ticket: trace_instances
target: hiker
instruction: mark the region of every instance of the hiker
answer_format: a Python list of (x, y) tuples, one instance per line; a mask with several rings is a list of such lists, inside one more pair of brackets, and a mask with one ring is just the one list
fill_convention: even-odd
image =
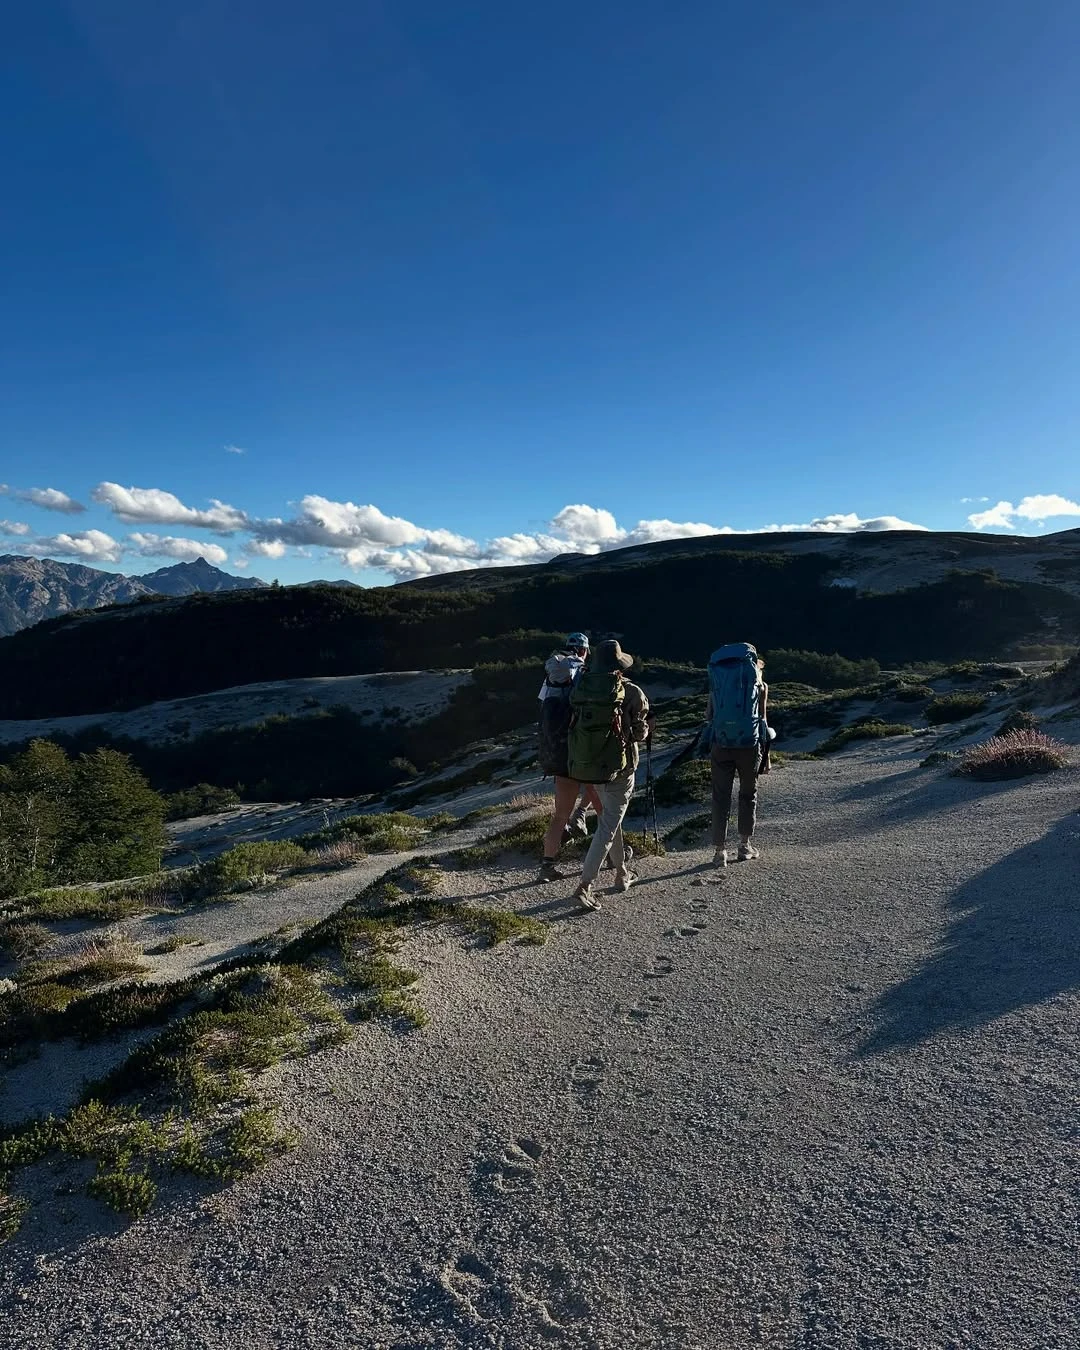
[(756, 820), (757, 780), (760, 773), (769, 773), (769, 748), (773, 734), (766, 722), (768, 688), (762, 677), (764, 663), (752, 644), (741, 642), (722, 646), (712, 653), (708, 665), (709, 693), (703, 737), (710, 747), (712, 806), (713, 865), (722, 868), (728, 865), (726, 845), (727, 827), (736, 773), (739, 779), (738, 812), (738, 861), (749, 861), (760, 856), (752, 841)]
[(616, 874), (616, 891), (625, 892), (638, 877), (630, 870), (631, 850), (624, 844), (622, 823), (633, 792), (639, 757), (638, 746), (648, 738), (649, 703), (643, 691), (625, 677), (634, 660), (614, 639), (600, 643), (574, 684), (570, 697), (573, 715), (568, 738), (568, 769), (573, 780), (594, 784), (600, 800), (599, 822), (583, 864), (580, 882), (573, 897), (589, 910), (601, 909), (591, 890), (608, 855)]
[(542, 772), (554, 776), (555, 810), (544, 839), (539, 881), (550, 882), (565, 878), (555, 865), (560, 846), (575, 833), (586, 834), (585, 813), (591, 804), (599, 815), (600, 800), (591, 784), (583, 785), (570, 778), (567, 765), (567, 739), (572, 713), (570, 697), (573, 682), (582, 669), (589, 651), (589, 640), (582, 632), (568, 635), (564, 649), (552, 653), (545, 664), (545, 681), (540, 693), (539, 758)]

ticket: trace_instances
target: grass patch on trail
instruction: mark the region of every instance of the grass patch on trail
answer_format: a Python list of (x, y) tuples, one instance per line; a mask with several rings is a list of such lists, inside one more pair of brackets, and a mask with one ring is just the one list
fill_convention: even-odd
[(193, 935), (173, 934), (153, 946), (143, 949), (146, 955), (156, 956), (170, 954), (187, 946), (204, 946), (204, 940)]
[(952, 772), (956, 775), (984, 781), (1004, 780), (1055, 771), (1066, 767), (1069, 762), (1068, 747), (1037, 730), (1016, 730), (997, 736), (967, 749)]
[(655, 796), (658, 807), (664, 807), (706, 800), (711, 794), (711, 767), (709, 761), (689, 758), (661, 773), (655, 784)]
[(816, 753), (822, 755), (834, 752), (853, 741), (865, 739), (876, 739), (913, 734), (915, 729), (911, 725), (899, 723), (888, 723), (872, 718), (858, 721), (848, 726), (840, 728), (834, 732), (818, 746)]
[(111, 922), (171, 907), (185, 900), (190, 882), (188, 872), (157, 872), (147, 877), (92, 887), (69, 887), (41, 890), (8, 902), (8, 907), (19, 917), (45, 922), (77, 919)]
[(700, 843), (702, 833), (711, 827), (711, 812), (701, 812), (677, 824), (667, 831), (663, 837), (664, 844), (673, 847), (690, 847)]
[[(92, 1159), (97, 1165), (87, 1192), (121, 1213), (137, 1218), (153, 1205), (162, 1176), (178, 1171), (224, 1183), (266, 1164), (293, 1143), (253, 1096), (258, 1075), (273, 1065), (340, 1043), (350, 1036), (349, 1023), (381, 1019), (405, 1031), (425, 1025), (428, 1016), (415, 994), (420, 975), (396, 959), (409, 927), (446, 926), (486, 947), (509, 941), (538, 945), (547, 939), (548, 926), (530, 916), (439, 898), (442, 868), (427, 862), (403, 864), (364, 890), (334, 914), (298, 934), (276, 954), (231, 962), (165, 985), (130, 982), (82, 995), (61, 982), (74, 975), (40, 962), (41, 983), (27, 988), (62, 990), (67, 1001), (46, 1007), (26, 1006), (21, 987), (0, 995), (0, 1047), (76, 1035), (86, 1041), (165, 1022), (164, 1029), (135, 1049), (114, 1071), (86, 1088), (83, 1103), (61, 1118), (31, 1123), (0, 1134), (0, 1242), (13, 1234), (26, 1211), (26, 1201), (10, 1193), (11, 1176), (56, 1154)], [(526, 820), (502, 835), (501, 848), (507, 836), (535, 823)]]

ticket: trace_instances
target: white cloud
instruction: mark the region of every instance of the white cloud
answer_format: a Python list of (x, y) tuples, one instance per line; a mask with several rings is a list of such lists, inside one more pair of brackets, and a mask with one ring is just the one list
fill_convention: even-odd
[(71, 515), (83, 513), (87, 508), (67, 494), (54, 488), (35, 488), (10, 493), (15, 498), (43, 509)]
[(961, 504), (979, 504), (988, 502), (990, 499), (986, 496), (967, 496), (960, 499)]
[(23, 536), (30, 533), (30, 527), (27, 523), (5, 520), (0, 520), (0, 535), (9, 536)]
[(1032, 521), (1041, 524), (1049, 518), (1080, 516), (1080, 504), (1058, 494), (1036, 494), (1024, 497), (1017, 506), (1004, 499), (986, 511), (971, 514), (968, 518), (969, 523), (977, 529), (995, 528), (1014, 529), (1016, 520)]
[(249, 559), (242, 557), (238, 558), (234, 558), (232, 565), (239, 570), (243, 570), (249, 567), (250, 563)]
[(250, 556), (274, 559), (278, 559), (284, 556), (287, 550), (285, 543), (280, 540), (254, 540), (245, 545), (245, 553)]
[(202, 558), (213, 565), (222, 565), (227, 559), (226, 550), (217, 544), (187, 538), (135, 532), (128, 537), (139, 556), (150, 558), (168, 558), (187, 562)]
[(19, 551), (32, 556), (43, 557), (57, 556), (75, 558), (85, 563), (119, 562), (122, 554), (122, 545), (108, 534), (95, 529), (73, 534), (63, 533), (50, 537), (41, 537), (19, 546)]
[(837, 533), (879, 532), (897, 530), (927, 531), (927, 527), (890, 515), (871, 518), (861, 518), (855, 513), (835, 513), (817, 518), (808, 523), (798, 524), (769, 525), (755, 532), (771, 533), (784, 532), (814, 532)]
[(234, 455), (243, 455), (247, 453), (246, 449), (232, 444), (227, 444), (223, 447), (225, 452)]
[(93, 501), (106, 506), (123, 522), (129, 524), (178, 524), (209, 529), (222, 534), (231, 534), (248, 527), (251, 523), (245, 513), (215, 499), (211, 499), (211, 510), (199, 510), (185, 506), (173, 493), (157, 488), (125, 488), (116, 483), (102, 482), (92, 492)]

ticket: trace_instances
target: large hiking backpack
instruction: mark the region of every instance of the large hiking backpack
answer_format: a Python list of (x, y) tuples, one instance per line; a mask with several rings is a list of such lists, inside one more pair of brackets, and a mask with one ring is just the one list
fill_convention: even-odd
[(627, 740), (623, 706), (624, 690), (621, 678), (613, 673), (586, 670), (576, 679), (570, 695), (570, 703), (573, 713), (568, 736), (568, 776), (576, 781), (590, 783), (610, 782), (627, 770), (628, 765)]
[(711, 743), (728, 748), (751, 748), (761, 745), (764, 728), (760, 711), (762, 686), (756, 651), (747, 643), (732, 643), (717, 649), (710, 657), (708, 669), (709, 684), (712, 701)]
[(540, 705), (539, 730), (539, 762), (543, 775), (568, 776), (568, 735), (572, 714), (570, 702), (571, 685), (558, 686), (549, 684), (544, 698)]

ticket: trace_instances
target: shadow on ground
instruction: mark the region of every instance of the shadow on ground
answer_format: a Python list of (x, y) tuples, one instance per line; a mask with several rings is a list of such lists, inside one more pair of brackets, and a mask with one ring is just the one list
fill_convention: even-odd
[(918, 972), (883, 995), (876, 1008), (878, 1027), (859, 1047), (859, 1054), (871, 1055), (914, 1046), (942, 1032), (981, 1027), (1010, 1012), (1041, 1003), (1080, 987), (1080, 904), (1075, 883), (1080, 852), (1080, 815), (1072, 810), (1035, 843), (1015, 851), (961, 887), (950, 900), (951, 926), (941, 949)]

